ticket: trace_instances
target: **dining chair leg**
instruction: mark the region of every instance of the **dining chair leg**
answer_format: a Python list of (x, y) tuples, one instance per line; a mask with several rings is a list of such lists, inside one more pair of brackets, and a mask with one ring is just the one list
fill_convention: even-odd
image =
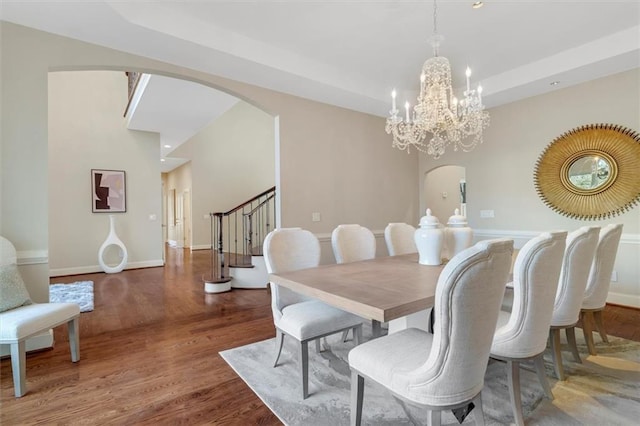
[(347, 343), (348, 337), (349, 330), (348, 329), (344, 331), (343, 332), (342, 337), (342, 341)]
[(300, 361), (301, 369), (302, 391), (303, 399), (307, 398), (309, 393), (308, 392), (308, 341), (300, 342)]
[(356, 346), (362, 343), (363, 342), (362, 331), (362, 325), (360, 325), (353, 328), (353, 332), (355, 343)]
[(546, 372), (544, 364), (543, 353), (534, 358), (534, 362), (538, 378), (546, 396), (548, 399), (553, 400), (554, 398), (548, 379), (546, 375)]
[(475, 407), (473, 412), (474, 416), (475, 424), (479, 426), (484, 426), (485, 424), (483, 408), (481, 392), (471, 401), (474, 403)]
[(608, 343), (609, 343), (608, 337), (605, 330), (603, 322), (602, 311), (604, 310), (598, 310), (593, 313), (594, 318), (596, 326), (603, 342)]
[(551, 348), (553, 362), (556, 375), (559, 380), (564, 381), (565, 379), (564, 371), (562, 361), (561, 351), (560, 334), (560, 329), (555, 328), (550, 330), (550, 336), (549, 336)]
[(510, 397), (515, 424), (519, 426), (524, 426), (524, 420), (522, 414), (522, 407), (520, 387), (519, 362), (514, 360), (507, 360), (508, 381)]
[(67, 323), (69, 340), (70, 346), (71, 356), (72, 362), (78, 362), (80, 358), (79, 343), (79, 321), (78, 317), (77, 317)]
[(590, 355), (597, 355), (593, 338), (593, 330), (592, 326), (593, 322), (593, 313), (590, 311), (582, 311), (580, 314), (583, 331), (584, 336), (588, 351)]
[(276, 329), (276, 342), (275, 340), (276, 348), (276, 356), (274, 362), (273, 367), (276, 367), (283, 347), (284, 337), (284, 333), (278, 329)]
[(575, 335), (575, 327), (569, 327), (564, 330), (566, 335), (568, 344), (574, 358), (575, 362), (582, 363), (578, 350)]
[(435, 316), (435, 308), (432, 307), (430, 310), (429, 318), (428, 331), (430, 334), (434, 334)]
[(439, 410), (433, 410), (433, 409), (428, 411), (427, 420), (427, 425), (430, 426), (440, 426), (441, 424), (441, 411)]
[(26, 343), (24, 340), (16, 343), (12, 343), (10, 346), (11, 356), (11, 361), (14, 385), (14, 391), (15, 397), (21, 397), (27, 392), (26, 383)]
[(352, 371), (351, 376), (351, 409), (350, 426), (360, 426), (362, 419), (363, 398), (364, 388), (364, 377), (360, 376), (356, 371)]

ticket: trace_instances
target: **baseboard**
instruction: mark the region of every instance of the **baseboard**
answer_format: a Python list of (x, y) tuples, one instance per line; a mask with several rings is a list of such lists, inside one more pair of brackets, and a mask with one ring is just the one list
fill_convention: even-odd
[(607, 297), (607, 302), (617, 305), (638, 308), (640, 308), (640, 295), (633, 295), (620, 293), (610, 292)]
[(30, 250), (28, 251), (19, 251), (16, 253), (17, 261), (17, 265), (24, 265), (45, 264), (49, 262), (48, 255), (48, 250)]
[[(78, 275), (96, 273), (104, 272), (99, 265), (89, 265), (91, 266), (78, 267), (64, 268), (50, 269), (49, 276), (54, 277), (72, 275)], [(135, 262), (129, 262), (125, 268), (125, 270), (158, 267), (164, 266), (164, 261), (160, 259), (161, 260), (154, 260)]]
[(209, 250), (211, 249), (211, 245), (192, 245), (191, 247), (191, 251), (202, 250)]

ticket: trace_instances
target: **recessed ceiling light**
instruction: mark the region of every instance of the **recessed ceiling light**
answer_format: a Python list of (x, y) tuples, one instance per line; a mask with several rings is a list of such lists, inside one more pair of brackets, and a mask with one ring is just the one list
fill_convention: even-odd
[(477, 9), (483, 7), (484, 3), (481, 1), (477, 1), (472, 4), (472, 8)]
[(555, 86), (560, 84), (560, 81), (554, 81), (550, 83), (551, 86)]
[(163, 158), (159, 160), (162, 162), (164, 162), (167, 161)]
[(171, 148), (171, 145), (166, 144), (165, 143), (164, 148)]

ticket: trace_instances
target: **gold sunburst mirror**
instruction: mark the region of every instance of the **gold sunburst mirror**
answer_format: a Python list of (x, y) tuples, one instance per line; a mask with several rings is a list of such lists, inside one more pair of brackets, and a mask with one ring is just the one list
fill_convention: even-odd
[(543, 202), (555, 211), (568, 217), (587, 220), (605, 219), (622, 213), (634, 207), (640, 200), (640, 136), (637, 132), (621, 126), (606, 124), (596, 124), (579, 127), (563, 134), (550, 143), (540, 156), (536, 164), (534, 177), (536, 189)]

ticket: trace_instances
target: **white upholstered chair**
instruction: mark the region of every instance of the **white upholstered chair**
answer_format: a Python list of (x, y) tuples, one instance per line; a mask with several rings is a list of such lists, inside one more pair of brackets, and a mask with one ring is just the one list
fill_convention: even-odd
[(367, 228), (357, 224), (343, 224), (335, 228), (332, 233), (331, 239), (333, 252), (338, 264), (346, 263), (364, 260), (373, 259), (376, 253), (376, 243), (374, 233)]
[(384, 232), (385, 242), (390, 256), (403, 255), (403, 254), (416, 253), (417, 249), (414, 238), (416, 228), (406, 223), (389, 223)]
[(609, 224), (600, 231), (598, 243), (591, 268), (581, 308), (580, 316), (585, 339), (589, 353), (592, 355), (597, 355), (593, 338), (593, 323), (595, 323), (602, 340), (608, 344), (608, 340), (602, 320), (602, 312), (605, 307), (611, 280), (611, 276), (613, 269), (623, 226), (622, 224)]
[(482, 390), (500, 305), (511, 264), (513, 241), (504, 239), (482, 241), (458, 254), (444, 267), (437, 284), (435, 298), (436, 320), (434, 334), (411, 328), (366, 342), (351, 350), (348, 357), (352, 375), (351, 392), (351, 425), (360, 425), (363, 406), (364, 379), (370, 380), (389, 389), (392, 393), (401, 399), (424, 406), (428, 411), (428, 424), (440, 424), (441, 411), (468, 407), (472, 400), (476, 408), (474, 414), (477, 423), (484, 424), (484, 419), (480, 394)]
[(575, 338), (575, 327), (578, 321), (589, 273), (594, 257), (595, 249), (598, 241), (599, 227), (588, 227), (584, 226), (568, 234), (567, 240), (550, 326), (549, 336), (556, 375), (559, 380), (565, 380), (565, 376), (562, 361), (560, 337), (560, 330), (565, 329), (568, 344), (575, 361), (581, 363), (580, 357)]
[[(339, 264), (372, 259), (376, 256), (376, 245), (375, 236), (371, 230), (358, 224), (342, 224), (334, 229), (331, 236), (332, 249), (337, 263)], [(374, 336), (380, 335), (381, 324), (374, 320), (372, 324)], [(343, 333), (343, 341), (347, 340), (348, 330)]]
[[(276, 368), (282, 349), (285, 335), (292, 337), (299, 343), (299, 354), (301, 369), (302, 391), (303, 400), (308, 397), (308, 342), (315, 340), (318, 350), (320, 338), (352, 329), (357, 344), (362, 340), (362, 318), (275, 284), (271, 284), (272, 309), (276, 334), (276, 355), (274, 364)], [(320, 259), (320, 246), (318, 240), (311, 232), (298, 228), (283, 228), (275, 230), (268, 234), (264, 241), (263, 252), (268, 273), (279, 273), (314, 267), (318, 266)]]
[(490, 357), (507, 362), (507, 367), (510, 397), (516, 425), (524, 425), (520, 389), (519, 368), (520, 362), (532, 359), (534, 360), (539, 380), (548, 398), (554, 399), (547, 380), (544, 366), (543, 355), (545, 351), (566, 241), (567, 232), (544, 233), (526, 243), (520, 250), (516, 259), (513, 271), (513, 304), (511, 312), (500, 311), (498, 319), (498, 325), (493, 340)]
[(32, 303), (16, 266), (16, 250), (11, 242), (0, 236), (0, 298), (2, 306), (0, 314), (0, 345), (10, 345), (15, 397), (21, 397), (27, 392), (26, 379), (26, 340), (50, 329), (66, 323), (68, 328), (71, 356), (72, 362), (77, 362), (80, 356), (79, 351), (79, 335), (78, 320), (80, 312), (79, 305), (74, 303)]

